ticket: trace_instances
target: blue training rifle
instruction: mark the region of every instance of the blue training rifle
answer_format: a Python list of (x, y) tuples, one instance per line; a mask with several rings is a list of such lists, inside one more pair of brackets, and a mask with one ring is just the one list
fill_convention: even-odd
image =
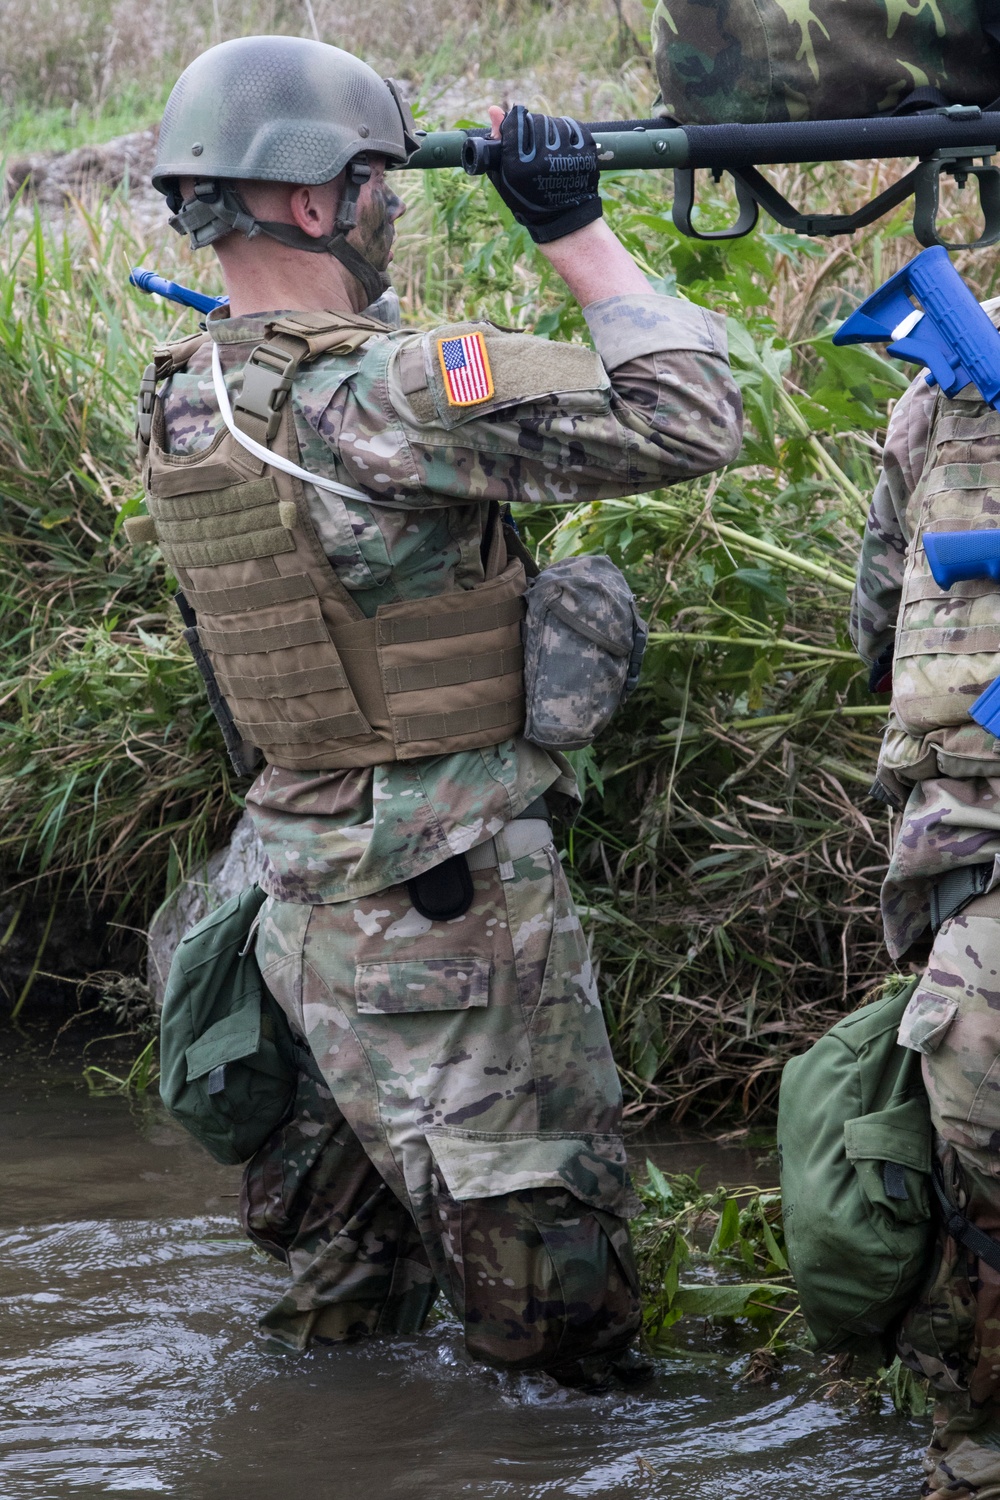
[[(833, 344), (882, 343), (894, 357), (928, 366), (927, 384), (937, 384), (949, 398), (971, 384), (992, 408), (1000, 410), (1000, 334), (951, 263), (944, 248), (934, 247), (919, 254), (862, 303), (833, 336)], [(939, 587), (948, 591), (956, 582), (987, 578), (1000, 584), (1000, 528), (924, 533), (923, 542), (931, 573)], [(970, 717), (989, 732), (1000, 737), (1000, 677), (970, 705)]]

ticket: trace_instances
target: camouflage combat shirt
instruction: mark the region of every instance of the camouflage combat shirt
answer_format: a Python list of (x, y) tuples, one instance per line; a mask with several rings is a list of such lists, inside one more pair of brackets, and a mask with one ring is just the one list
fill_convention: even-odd
[[(675, 299), (653, 294), (609, 297), (584, 309), (597, 356), (579, 345), (551, 343), (525, 335), (490, 335), (497, 395), (475, 407), (451, 407), (437, 366), (436, 341), (450, 330), (385, 332), (397, 344), (385, 381), (366, 379), (362, 356), (324, 356), (301, 371), (292, 388), (293, 411), (303, 467), (369, 493), (371, 504), (335, 498), (306, 485), (309, 508), (330, 563), (368, 618), (380, 605), (473, 586), (484, 578), (479, 545), (487, 502), (581, 503), (642, 492), (713, 470), (736, 458), (743, 434), (740, 396), (729, 372), (724, 327), (719, 316)], [(485, 840), (545, 792), (576, 796), (569, 764), (518, 737), (491, 748), (358, 769), (315, 772), (266, 767), (246, 797), (267, 856), (262, 886), (278, 900), (317, 904), (359, 898), (404, 881)], [(207, 343), (163, 389), (168, 444), (171, 452), (189, 454), (211, 443), (220, 426)], [(243, 365), (274, 314), (230, 318), (223, 312), (207, 322), (232, 390), (239, 390)]]
[[(957, 778), (932, 777), (915, 783), (895, 824), (892, 853), (881, 896), (886, 943), (892, 958), (900, 958), (930, 926), (930, 893), (937, 878), (960, 866), (987, 862), (1000, 856), (1000, 779), (981, 776)], [(851, 606), (850, 635), (863, 661), (870, 666), (894, 640), (909, 539), (905, 522), (907, 503), (922, 475), (938, 391), (919, 375), (897, 404), (889, 423), (881, 474), (872, 500), (864, 534)]]

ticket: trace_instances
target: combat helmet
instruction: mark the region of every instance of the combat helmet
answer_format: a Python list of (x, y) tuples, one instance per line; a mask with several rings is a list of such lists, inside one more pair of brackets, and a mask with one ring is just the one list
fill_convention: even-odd
[[(349, 53), (319, 41), (289, 36), (257, 36), (230, 40), (209, 49), (190, 64), (173, 88), (164, 111), (152, 181), (172, 211), (171, 225), (198, 249), (234, 231), (253, 237), (261, 232), (298, 249), (332, 253), (358, 278), (372, 302), (388, 287), (388, 278), (345, 239), (355, 222), (358, 191), (370, 175), (367, 152), (383, 154), (393, 166), (403, 165), (417, 146), (411, 114), (395, 84)], [(240, 179), (318, 184), (331, 180), (346, 168), (347, 176), (333, 235), (315, 240), (295, 225), (257, 220), (248, 210), (234, 183)], [(196, 176), (195, 198), (184, 204), (177, 186), (181, 176)]]

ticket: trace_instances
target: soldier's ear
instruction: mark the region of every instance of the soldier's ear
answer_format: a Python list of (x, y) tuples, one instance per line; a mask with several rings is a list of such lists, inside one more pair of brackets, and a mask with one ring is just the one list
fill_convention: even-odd
[(297, 185), (288, 190), (288, 206), (289, 220), (312, 238), (324, 238), (333, 233), (340, 196), (341, 177), (325, 183), (314, 185)]

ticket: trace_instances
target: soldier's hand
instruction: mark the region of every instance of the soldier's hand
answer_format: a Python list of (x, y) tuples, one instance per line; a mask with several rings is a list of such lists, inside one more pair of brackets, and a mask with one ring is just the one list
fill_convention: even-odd
[(490, 180), (519, 223), (525, 226), (535, 243), (544, 244), (557, 240), (602, 217), (603, 207), (598, 191), (599, 171), (595, 141), (587, 127), (568, 117), (555, 117), (529, 112), (524, 106), (516, 105), (505, 115), (498, 131), (502, 146), (499, 171), (489, 173)]

